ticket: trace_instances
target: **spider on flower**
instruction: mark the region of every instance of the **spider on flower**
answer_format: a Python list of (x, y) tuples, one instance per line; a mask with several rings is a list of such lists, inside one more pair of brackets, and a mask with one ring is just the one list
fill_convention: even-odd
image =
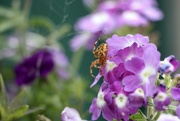
[(106, 64), (107, 57), (108, 47), (106, 43), (104, 43), (100, 44), (96, 49), (96, 45), (99, 39), (96, 41), (95, 40), (94, 46), (92, 52), (93, 53), (95, 58), (98, 58), (92, 62), (90, 66), (90, 72), (91, 76), (95, 78), (95, 76), (93, 74), (92, 69), (93, 67), (98, 68), (100, 68), (100, 73), (101, 71), (101, 67), (104, 66), (105, 62)]

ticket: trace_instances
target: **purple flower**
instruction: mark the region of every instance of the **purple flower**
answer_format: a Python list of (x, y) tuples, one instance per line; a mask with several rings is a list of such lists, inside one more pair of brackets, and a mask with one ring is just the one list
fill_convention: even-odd
[[(138, 26), (144, 26), (148, 25), (149, 21), (155, 21), (160, 20), (164, 17), (163, 16), (162, 12), (157, 8), (157, 2), (154, 0), (139, 0), (141, 1), (133, 0), (117, 0), (111, 1), (104, 0), (100, 1), (95, 12), (91, 13), (91, 14), (84, 17), (80, 18), (75, 27), (77, 31), (90, 33), (91, 37), (88, 38), (90, 39), (81, 40), (84, 39), (82, 34), (76, 36), (79, 36), (77, 37), (75, 36), (72, 40), (71, 45), (73, 48), (74, 46), (73, 51), (78, 49), (74, 49), (75, 48), (79, 48), (85, 45), (89, 45), (87, 44), (96, 34), (96, 38), (98, 38), (106, 34), (110, 34), (120, 28), (127, 26), (137, 27)], [(93, 6), (96, 1), (83, 0), (89, 6)], [(78, 47), (74, 47), (75, 41), (76, 39), (76, 43), (80, 43), (83, 41), (84, 43), (79, 45)]]
[(179, 65), (179, 61), (172, 55), (170, 56), (165, 58), (164, 61), (161, 61), (160, 64), (159, 72), (162, 74), (165, 74), (163, 73), (168, 74), (169, 74), (177, 70), (177, 69)]
[(31, 56), (26, 58), (15, 67), (15, 73), (16, 77), (15, 79), (16, 83), (20, 86), (29, 84), (33, 82), (37, 77), (45, 77), (50, 73), (54, 66), (54, 61), (53, 63), (52, 55), (49, 51), (45, 50), (40, 50), (36, 52)]
[(25, 85), (30, 84), (37, 78), (46, 78), (46, 77), (54, 68), (56, 73), (60, 78), (61, 79), (67, 79), (69, 78), (69, 74), (67, 70), (68, 65), (69, 67), (69, 62), (67, 58), (64, 54), (62, 50), (56, 46), (50, 46), (52, 47), (45, 48), (37, 51), (30, 56), (25, 58), (24, 59), (23, 61), (16, 65), (15, 70), (16, 79), (15, 79), (17, 84), (21, 86), (21, 85)]
[(113, 91), (115, 95), (114, 97), (115, 97), (113, 101), (114, 109), (116, 115), (115, 119), (119, 120), (118, 121), (122, 119), (126, 121), (129, 119), (129, 115), (134, 114), (137, 112), (139, 107), (134, 105), (131, 101), (130, 103), (129, 96), (130, 93), (125, 91), (123, 88), (123, 87), (117, 80), (112, 86), (112, 91)]
[(179, 101), (180, 103), (180, 88), (178, 87), (172, 87), (171, 90), (171, 95), (173, 99)]
[(161, 114), (157, 120), (158, 121), (180, 121), (180, 119), (176, 116), (174, 116), (170, 114)]
[(107, 39), (106, 42), (108, 45), (108, 57), (110, 57), (116, 54), (117, 52), (118, 51), (127, 47), (129, 47), (133, 45), (135, 42), (139, 48), (139, 46), (143, 46), (150, 45), (149, 40), (150, 39), (146, 36), (144, 36), (140, 34), (137, 34), (133, 35), (129, 34), (125, 36), (123, 36), (113, 35), (112, 37)]
[[(73, 108), (65, 107), (61, 114), (62, 121), (82, 121), (82, 120), (77, 110)], [(85, 120), (84, 119), (84, 121), (85, 121)]]
[(113, 119), (121, 120), (122, 119), (127, 120), (129, 119), (129, 115), (134, 114), (135, 114), (142, 105), (147, 105), (147, 99), (144, 94), (143, 90), (140, 88), (131, 93), (127, 92), (123, 89), (123, 87), (120, 82), (117, 81), (110, 85), (106, 82), (103, 83), (98, 94), (97, 98), (94, 99), (92, 105), (91, 105), (89, 110), (92, 114), (92, 120), (96, 120), (100, 115), (100, 114), (102, 110), (102, 115), (106, 120), (110, 121)]
[(180, 104), (179, 104), (176, 110), (176, 114), (179, 118), (180, 120)]
[(100, 32), (104, 34), (107, 34), (113, 31), (117, 26), (115, 22), (113, 21), (115, 21), (110, 13), (102, 11), (98, 12), (97, 12), (86, 16), (80, 19), (76, 25), (76, 30), (81, 31), (87, 31), (93, 33), (100, 33)]
[(109, 59), (105, 62), (107, 63), (102, 68), (102, 74), (107, 82), (111, 84), (115, 81), (121, 81), (125, 91), (131, 92), (135, 91), (138, 87), (142, 85), (142, 87), (146, 96), (150, 96), (154, 95), (152, 93), (155, 87), (155, 83), (160, 61), (160, 54), (157, 50), (156, 46), (153, 44), (148, 43), (149, 41), (148, 37), (145, 37), (139, 34), (135, 34), (137, 35), (128, 35), (124, 37), (119, 37), (116, 35), (112, 36), (112, 38), (107, 39), (108, 49), (108, 53), (107, 55)]
[[(158, 73), (159, 66), (160, 60), (160, 54), (157, 49), (156, 45), (149, 43), (148, 37), (139, 34), (133, 35), (129, 35), (122, 37), (116, 36), (118, 35), (113, 35), (112, 38), (107, 39), (106, 43), (108, 47), (107, 59), (105, 64), (101, 66), (100, 70), (93, 83), (91, 87), (97, 83), (101, 76), (103, 77), (104, 81), (108, 86), (104, 90), (104, 87), (101, 92), (103, 99), (102, 107), (107, 107), (105, 108), (111, 109), (111, 113), (113, 113), (109, 119), (113, 118), (119, 120), (117, 121), (123, 120), (128, 121), (130, 115), (137, 113), (138, 109), (143, 106), (147, 107), (148, 103), (148, 99), (150, 95), (154, 100), (156, 110), (164, 110), (167, 105), (168, 107), (170, 100), (166, 93), (166, 89), (159, 87), (157, 88), (155, 84)], [(101, 109), (103, 113), (103, 110), (102, 108), (99, 109), (97, 105), (97, 98), (95, 98), (91, 107), (91, 113), (93, 113), (93, 116), (99, 117)], [(98, 118), (93, 118), (96, 119)]]
[(76, 36), (72, 39), (71, 38), (70, 45), (73, 51), (76, 51), (80, 49), (81, 47), (86, 46), (87, 49), (92, 49), (94, 45), (94, 40), (98, 39), (98, 34), (96, 35), (97, 34), (93, 34), (89, 32), (84, 32)]
[(140, 87), (136, 89), (133, 93), (129, 94), (129, 99), (130, 103), (132, 106), (133, 107), (139, 107), (137, 108), (144, 106), (146, 107), (147, 105), (148, 99), (145, 94), (142, 88), (143, 87)]
[(89, 110), (90, 113), (92, 113), (92, 120), (97, 120), (99, 117), (101, 113), (102, 110), (102, 115), (105, 119), (109, 121), (113, 119), (114, 115), (114, 113), (113, 113), (111, 108), (108, 106), (111, 102), (112, 98), (112, 93), (109, 93), (108, 85), (107, 83), (103, 83), (101, 86), (100, 90), (99, 90), (97, 98), (94, 98)]
[(170, 99), (166, 93), (166, 90), (164, 86), (160, 85), (157, 90), (155, 94), (154, 95), (154, 101), (155, 109), (158, 111), (162, 111), (166, 110), (166, 108), (170, 103), (171, 102)]

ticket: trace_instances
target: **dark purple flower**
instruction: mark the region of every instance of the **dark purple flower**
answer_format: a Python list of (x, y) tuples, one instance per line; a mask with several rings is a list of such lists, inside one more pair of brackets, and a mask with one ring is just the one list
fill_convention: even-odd
[(36, 52), (31, 56), (26, 58), (21, 62), (17, 65), (16, 64), (15, 71), (16, 78), (15, 80), (17, 84), (21, 86), (22, 85), (26, 85), (31, 83), (38, 77), (46, 77), (50, 72), (53, 68), (54, 67), (54, 63), (53, 60), (52, 55), (49, 51), (45, 50), (40, 50)]

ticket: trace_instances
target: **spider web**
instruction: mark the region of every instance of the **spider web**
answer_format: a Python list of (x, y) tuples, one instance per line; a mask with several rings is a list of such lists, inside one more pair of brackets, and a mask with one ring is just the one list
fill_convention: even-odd
[[(77, 13), (75, 9), (70, 7), (80, 3), (82, 1), (72, 0), (46, 0), (48, 1), (42, 0), (37, 0), (39, 1), (32, 0), (31, 15), (34, 16), (43, 16), (49, 19), (58, 27), (62, 26), (64, 24), (69, 24), (73, 27), (76, 18), (73, 17), (75, 11), (77, 15)], [(36, 32), (39, 30), (35, 30)]]
[(49, 4), (49, 12), (48, 13), (49, 16), (53, 15), (59, 18), (61, 18), (60, 23), (61, 24), (65, 23), (70, 16), (69, 15), (70, 9), (70, 5), (74, 3), (76, 0), (63, 0), (60, 2), (59, 2), (56, 0), (49, 0), (49, 3), (47, 1), (47, 4)]

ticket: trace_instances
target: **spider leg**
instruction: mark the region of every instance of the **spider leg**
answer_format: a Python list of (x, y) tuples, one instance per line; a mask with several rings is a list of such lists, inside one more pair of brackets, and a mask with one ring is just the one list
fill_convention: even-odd
[(91, 63), (90, 70), (90, 72), (91, 76), (95, 78), (95, 76), (93, 74), (92, 69), (93, 67), (98, 68), (102, 67), (101, 66), (97, 66), (98, 63), (99, 65), (99, 59), (96, 60)]
[(99, 39), (95, 41), (94, 46), (92, 52), (94, 55), (96, 47), (97, 43), (100, 39), (99, 37)]

